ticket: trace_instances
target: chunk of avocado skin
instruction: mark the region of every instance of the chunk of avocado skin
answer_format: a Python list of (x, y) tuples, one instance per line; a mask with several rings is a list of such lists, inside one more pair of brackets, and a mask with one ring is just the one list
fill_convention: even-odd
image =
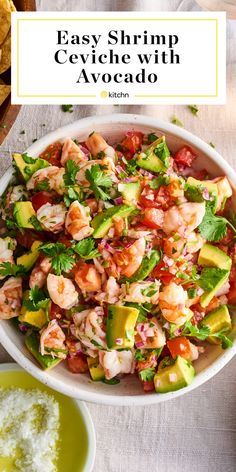
[(19, 227), (26, 228), (34, 229), (34, 227), (29, 221), (32, 216), (36, 216), (36, 214), (32, 204), (30, 201), (24, 201), (22, 202), (16, 202), (14, 205), (13, 211), (13, 215)]
[(152, 250), (150, 256), (146, 256), (144, 257), (138, 270), (129, 278), (124, 278), (120, 281), (122, 282), (126, 282), (127, 280), (130, 284), (131, 283), (146, 279), (150, 273), (159, 262), (161, 258), (161, 256), (160, 252), (156, 250)]
[(230, 271), (232, 263), (232, 261), (230, 257), (223, 251), (217, 247), (207, 243), (205, 243), (202, 247), (199, 254), (198, 259), (198, 264), (204, 267), (216, 267)]
[(113, 223), (112, 220), (115, 217), (120, 217), (124, 218), (130, 216), (134, 211), (138, 211), (136, 207), (132, 205), (128, 205), (122, 204), (124, 205), (119, 205), (111, 207), (104, 211), (96, 215), (92, 220), (91, 225), (94, 229), (93, 236), (95, 238), (103, 238), (109, 230)]
[(140, 182), (136, 182), (122, 183), (118, 185), (118, 189), (122, 196), (125, 202), (129, 203), (128, 204), (138, 200), (140, 196), (141, 192), (141, 186)]
[(87, 361), (89, 369), (90, 375), (93, 381), (100, 381), (104, 379), (105, 378), (105, 374), (103, 369), (99, 362), (98, 358), (87, 357)]
[(46, 355), (43, 356), (39, 351), (39, 341), (37, 336), (35, 332), (30, 335), (25, 337), (25, 344), (30, 353), (31, 353), (43, 369), (44, 370), (48, 370), (54, 367), (62, 361), (62, 359)]
[(17, 258), (16, 263), (17, 261), (17, 265), (23, 265), (26, 270), (29, 271), (33, 266), (37, 260), (40, 254), (38, 249), (42, 243), (41, 241), (34, 241), (31, 247), (30, 251)]
[(146, 150), (140, 153), (136, 156), (136, 159), (138, 166), (148, 171), (156, 173), (162, 172), (166, 170), (167, 168), (162, 161), (155, 153), (155, 149), (160, 143), (164, 143), (169, 154), (170, 155), (169, 151), (165, 142), (165, 136), (163, 136), (154, 141), (151, 145), (150, 144)]
[[(106, 337), (107, 345), (109, 349), (123, 349), (132, 348), (134, 345), (134, 328), (138, 317), (139, 311), (135, 308), (126, 306), (118, 305), (108, 305), (108, 311), (107, 326)], [(116, 343), (117, 339), (121, 340), (120, 344)]]
[(35, 158), (35, 163), (26, 163), (23, 158), (22, 154), (16, 153), (13, 154), (13, 159), (19, 171), (25, 182), (27, 182), (30, 178), (37, 170), (48, 167), (50, 165), (46, 160), (39, 158)]
[[(224, 330), (224, 334), (225, 334), (229, 333), (232, 329), (232, 323), (229, 311), (227, 305), (221, 305), (221, 306), (210, 312), (206, 315), (202, 321), (202, 325), (207, 326), (212, 334), (219, 332), (223, 330)], [(211, 336), (210, 335), (207, 339), (210, 343), (215, 344), (220, 344), (221, 340)]]
[[(186, 387), (191, 384), (195, 374), (195, 371), (190, 362), (178, 355), (173, 364), (169, 365), (165, 367), (158, 368), (158, 370), (154, 377), (154, 383), (155, 389), (157, 393), (165, 393), (178, 390), (182, 388)], [(176, 379), (171, 379), (173, 373)]]
[(212, 299), (216, 294), (221, 287), (226, 283), (229, 277), (230, 271), (228, 271), (211, 291), (206, 292), (201, 296), (200, 301), (200, 305), (204, 308), (206, 308)]

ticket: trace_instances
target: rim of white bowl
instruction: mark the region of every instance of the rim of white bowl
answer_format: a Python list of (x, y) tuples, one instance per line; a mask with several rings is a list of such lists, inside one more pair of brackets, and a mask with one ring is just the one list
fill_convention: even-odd
[[(153, 394), (125, 395), (117, 395), (114, 389), (114, 395), (108, 395), (105, 393), (89, 392), (80, 389), (80, 385), (75, 387), (71, 386), (67, 386), (66, 382), (51, 377), (49, 372), (43, 371), (29, 359), (25, 357), (10, 339), (6, 338), (3, 326), (3, 321), (0, 322), (0, 342), (10, 355), (30, 374), (35, 377), (43, 383), (65, 395), (81, 400), (96, 403), (120, 406), (139, 406), (150, 405), (173, 399), (188, 393), (212, 378), (233, 358), (236, 353), (236, 339), (231, 349), (227, 350), (208, 367), (196, 375), (191, 385), (177, 391), (163, 394), (151, 393)], [(94, 129), (96, 124), (104, 125), (107, 123), (121, 124), (128, 123), (133, 126), (147, 126), (151, 129), (160, 129), (192, 144), (205, 154), (222, 169), (236, 189), (236, 174), (231, 167), (216, 150), (200, 139), (188, 131), (167, 122), (147, 116), (134, 114), (108, 114), (110, 115), (92, 116), (81, 119), (58, 129), (48, 134), (41, 138), (25, 151), (36, 155), (48, 145), (67, 136), (73, 136), (86, 126), (92, 124)], [(12, 168), (10, 168), (0, 180), (0, 187), (9, 182), (12, 175)]]
[[(77, 399), (72, 398), (73, 401), (75, 401), (76, 405), (80, 412), (82, 416), (85, 426), (88, 438), (88, 451), (86, 459), (83, 470), (83, 472), (92, 472), (94, 465), (96, 453), (96, 437), (95, 430), (92, 418), (90, 412), (88, 408), (84, 402)], [(0, 364), (0, 372), (15, 371), (19, 371), (26, 372), (21, 366), (16, 363), (10, 362), (12, 363), (4, 363)]]

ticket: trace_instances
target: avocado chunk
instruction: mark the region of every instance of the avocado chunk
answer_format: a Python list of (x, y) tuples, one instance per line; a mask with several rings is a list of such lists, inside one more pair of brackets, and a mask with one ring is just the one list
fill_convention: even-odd
[(98, 358), (87, 357), (87, 361), (89, 369), (90, 375), (93, 381), (100, 381), (104, 379), (105, 378), (105, 374), (103, 369), (99, 363), (99, 362)]
[(30, 221), (29, 221), (32, 216), (36, 217), (36, 214), (32, 204), (30, 201), (22, 202), (17, 202), (14, 204), (13, 215), (19, 227), (26, 228), (34, 229), (34, 227)]
[(39, 341), (37, 336), (36, 333), (32, 333), (30, 336), (26, 336), (25, 339), (25, 344), (30, 353), (31, 353), (41, 366), (44, 370), (48, 370), (54, 367), (59, 363), (60, 363), (62, 359), (58, 358), (53, 358), (52, 356), (46, 355), (41, 355), (39, 351)]
[(217, 207), (218, 193), (218, 189), (217, 185), (213, 182), (209, 181), (201, 181), (196, 179), (192, 177), (188, 177), (187, 182), (187, 188), (185, 191), (185, 195), (188, 200), (193, 201), (201, 202), (206, 200), (203, 197), (202, 193), (205, 187), (207, 189), (212, 199), (211, 206), (213, 212), (215, 212)]
[(39, 158), (33, 158), (23, 154), (15, 153), (13, 155), (13, 159), (17, 167), (25, 182), (27, 182), (30, 178), (37, 170), (48, 167), (50, 165), (46, 160)]
[(130, 216), (133, 212), (137, 210), (135, 206), (129, 205), (127, 205), (123, 204), (125, 205), (120, 205), (111, 207), (95, 216), (92, 221), (90, 225), (94, 228), (93, 237), (96, 238), (103, 238), (112, 226), (112, 221), (113, 217), (120, 217), (124, 218)]
[(195, 371), (190, 362), (178, 355), (175, 361), (169, 365), (168, 364), (165, 368), (164, 364), (160, 364), (157, 372), (154, 377), (154, 381), (155, 389), (157, 393), (165, 393), (178, 390), (187, 386), (191, 384), (195, 374)]
[(202, 295), (200, 299), (200, 303), (203, 308), (207, 307), (210, 302), (212, 299), (216, 294), (221, 287), (227, 282), (230, 273), (231, 272), (224, 269), (220, 269), (222, 270), (222, 276), (221, 278), (212, 290), (208, 291), (207, 291)]
[(26, 307), (23, 306), (21, 310), (21, 314), (18, 318), (19, 322), (23, 323), (28, 324), (35, 327), (40, 329), (47, 323), (48, 319), (45, 310), (41, 309), (34, 311), (27, 310)]
[(148, 276), (159, 262), (161, 258), (161, 256), (160, 252), (156, 250), (152, 250), (150, 256), (146, 256), (144, 257), (140, 266), (138, 270), (129, 278), (123, 278), (120, 282), (125, 282), (126, 280), (130, 283), (136, 282), (142, 280), (143, 280), (148, 277)]
[(17, 258), (17, 265), (23, 265), (27, 271), (28, 271), (32, 268), (39, 256), (39, 248), (42, 243), (41, 241), (34, 241), (34, 242), (31, 247), (30, 251)]
[(225, 252), (214, 246), (206, 243), (202, 247), (199, 254), (198, 260), (198, 264), (205, 267), (205, 266), (210, 267), (217, 267), (222, 269), (229, 270), (231, 269), (232, 262), (231, 259)]
[(106, 335), (107, 345), (109, 349), (121, 349), (132, 348), (134, 345), (134, 329), (138, 316), (139, 312), (136, 308), (124, 306), (116, 305), (109, 305), (108, 307), (107, 330)]
[(138, 200), (141, 193), (141, 186), (140, 182), (131, 182), (129, 183), (122, 183), (118, 185), (118, 189), (121, 193), (123, 197), (123, 198), (127, 203), (131, 203), (135, 200), (136, 201)]
[(169, 159), (170, 153), (165, 141), (165, 136), (162, 136), (152, 143), (146, 150), (142, 152), (137, 155), (136, 159), (138, 166), (148, 171), (156, 173), (166, 171), (169, 166)]
[[(207, 326), (212, 334), (216, 333), (220, 331), (224, 330), (224, 334), (227, 334), (232, 328), (232, 324), (231, 319), (227, 305), (222, 305), (216, 309), (212, 311), (206, 316), (205, 317), (202, 322), (202, 325)], [(220, 340), (214, 337), (209, 336), (207, 340), (211, 343), (216, 344), (220, 344), (221, 342)]]

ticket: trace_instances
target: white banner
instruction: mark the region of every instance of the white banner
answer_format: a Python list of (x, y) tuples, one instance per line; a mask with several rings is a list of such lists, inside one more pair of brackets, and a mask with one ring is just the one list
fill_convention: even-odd
[(225, 103), (226, 73), (225, 40), (226, 28), (225, 13), (213, 12), (37, 12), (18, 12), (12, 14), (12, 102), (16, 104), (155, 104), (177, 103), (220, 104)]

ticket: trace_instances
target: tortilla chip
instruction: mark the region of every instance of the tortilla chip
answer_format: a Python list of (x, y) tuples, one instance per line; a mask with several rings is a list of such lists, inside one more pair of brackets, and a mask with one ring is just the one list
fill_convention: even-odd
[(9, 32), (4, 42), (0, 47), (0, 74), (1, 74), (7, 70), (11, 65), (11, 39), (10, 32)]
[(10, 1), (10, 7), (12, 12), (17, 11), (15, 6), (12, 0), (8, 0)]
[(0, 105), (2, 105), (6, 98), (7, 98), (11, 91), (11, 86), (7, 85), (0, 84)]
[(10, 29), (11, 21), (11, 6), (9, 0), (0, 0), (0, 43), (1, 45), (4, 41)]

